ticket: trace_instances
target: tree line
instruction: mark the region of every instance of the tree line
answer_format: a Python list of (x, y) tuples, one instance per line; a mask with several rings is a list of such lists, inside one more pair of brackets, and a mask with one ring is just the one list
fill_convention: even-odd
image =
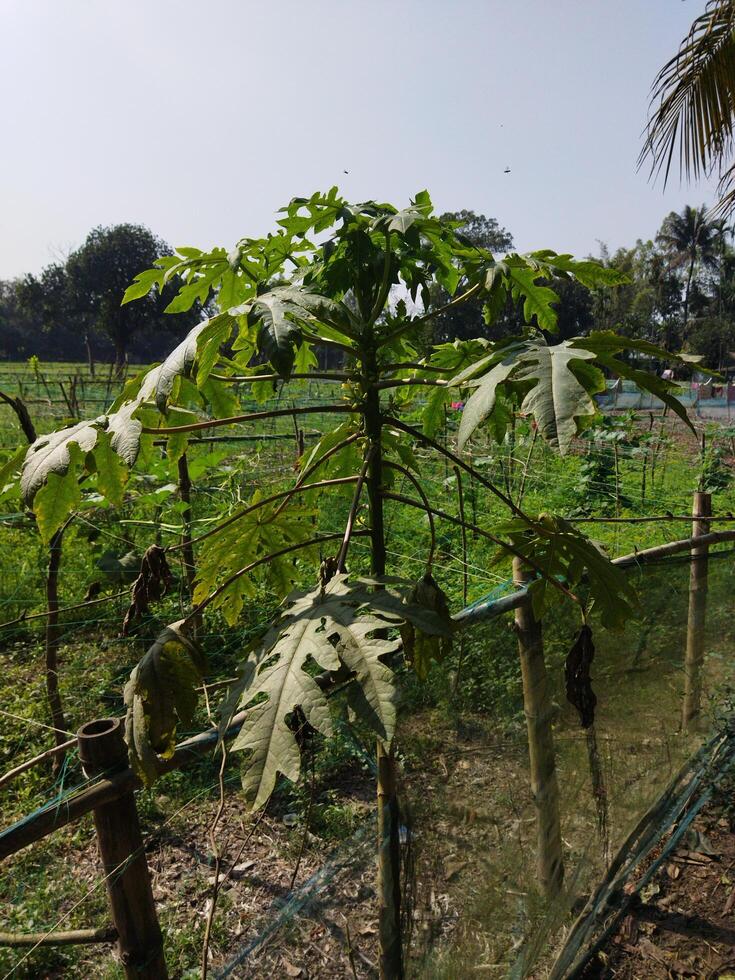
[[(170, 316), (165, 313), (175, 294), (173, 287), (153, 292), (133, 307), (120, 304), (124, 292), (135, 276), (162, 255), (171, 253), (170, 247), (142, 225), (124, 224), (92, 230), (81, 247), (72, 252), (65, 261), (51, 264), (39, 274), (0, 283), (0, 360), (18, 361), (36, 355), (45, 360), (125, 363), (158, 360), (170, 350), (172, 340), (183, 336), (206, 312), (199, 302), (184, 316)], [(648, 340), (667, 349), (701, 354), (707, 367), (726, 370), (735, 347), (735, 252), (732, 227), (709, 216), (705, 207), (686, 207), (665, 217), (656, 238), (610, 252), (603, 243), (598, 260), (605, 266), (626, 273), (628, 283), (613, 290), (588, 290), (571, 278), (558, 278), (549, 283), (559, 296), (558, 311), (559, 339), (583, 335), (594, 329), (611, 329), (626, 336)], [(476, 301), (446, 311), (427, 328), (426, 345), (491, 334), (483, 325), (482, 302)], [(513, 235), (493, 218), (464, 210), (442, 216), (457, 223), (459, 233), (470, 243), (501, 255), (513, 250)], [(525, 321), (521, 304), (510, 296), (493, 322), (493, 339), (521, 332)]]

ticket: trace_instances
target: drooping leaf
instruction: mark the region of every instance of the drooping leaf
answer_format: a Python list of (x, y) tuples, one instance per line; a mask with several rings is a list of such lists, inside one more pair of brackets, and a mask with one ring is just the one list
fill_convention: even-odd
[(594, 716), (597, 699), (592, 688), (590, 669), (594, 656), (595, 649), (590, 627), (585, 624), (581, 628), (577, 637), (567, 657), (565, 665), (566, 698), (579, 711), (581, 727), (587, 730), (594, 722)]
[(512, 356), (506, 360), (494, 365), (487, 374), (483, 375), (477, 387), (464, 406), (458, 432), (458, 443), (461, 450), (472, 434), (493, 412), (495, 407), (498, 385), (507, 379), (518, 367), (518, 359)]
[(38, 438), (28, 449), (22, 469), (21, 480), (21, 492), (26, 503), (30, 506), (37, 492), (46, 481), (50, 474), (61, 476), (67, 473), (71, 461), (70, 447), (76, 445), (83, 455), (92, 450), (96, 443), (100, 429), (106, 424), (103, 416), (91, 422), (83, 421), (72, 426)]
[(588, 611), (594, 610), (599, 614), (603, 627), (613, 630), (620, 630), (637, 615), (638, 601), (635, 591), (623, 571), (612, 563), (601, 547), (564, 519), (544, 512), (530, 524), (516, 518), (495, 528), (497, 535), (510, 538), (515, 549), (543, 572), (544, 577), (537, 577), (529, 587), (534, 614), (538, 620), (542, 618), (550, 598), (559, 594), (549, 580), (557, 579), (579, 594)]
[(411, 605), (435, 612), (447, 631), (443, 635), (435, 632), (427, 633), (408, 619), (401, 631), (406, 659), (411, 664), (419, 679), (426, 680), (431, 659), (440, 663), (451, 651), (453, 626), (446, 595), (428, 571), (415, 585), (408, 596), (407, 601)]
[(318, 334), (334, 337), (348, 344), (351, 336), (340, 331), (350, 330), (351, 314), (345, 305), (318, 294), (303, 286), (290, 284), (286, 286), (276, 286), (245, 304), (232, 310), (233, 315), (246, 314), (250, 323), (258, 326), (257, 346), (259, 351), (267, 357), (276, 372), (286, 379), (292, 372), (297, 349), (303, 340), (304, 326), (314, 327)]
[(148, 610), (150, 603), (158, 600), (169, 590), (172, 580), (172, 576), (164, 550), (159, 545), (152, 545), (145, 552), (139, 564), (139, 571), (134, 580), (131, 595), (131, 602), (123, 622), (122, 632), (125, 637), (129, 634), (132, 624), (141, 618)]
[(132, 672), (124, 690), (124, 701), (127, 709), (126, 722), (126, 738), (132, 768), (146, 785), (150, 785), (159, 773), (159, 760), (169, 758), (175, 749), (177, 722), (187, 726), (191, 723), (198, 698), (196, 687), (202, 682), (205, 669), (204, 655), (193, 640), (186, 634), (183, 621), (165, 628)]
[(591, 419), (596, 414), (597, 408), (591, 396), (605, 388), (604, 378), (598, 369), (586, 370), (581, 362), (593, 360), (595, 355), (591, 352), (572, 347), (566, 342), (551, 346), (539, 345), (526, 356), (523, 364), (514, 377), (519, 381), (531, 381), (535, 383), (523, 400), (521, 411), (530, 412), (535, 417), (540, 432), (549, 443), (563, 455), (567, 452), (574, 437), (579, 430), (578, 420)]

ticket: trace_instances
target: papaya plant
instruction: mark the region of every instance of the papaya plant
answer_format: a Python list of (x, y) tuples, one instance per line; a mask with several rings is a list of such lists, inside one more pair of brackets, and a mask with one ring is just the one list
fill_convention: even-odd
[[(136, 459), (143, 468), (164, 440), (169, 466), (182, 458), (191, 439), (204, 430), (250, 424), (281, 415), (335, 415), (335, 426), (302, 456), (293, 486), (272, 494), (257, 490), (247, 505), (225, 510), (205, 532), (188, 540), (196, 567), (192, 611), (165, 630), (133, 673), (125, 691), (131, 763), (146, 782), (155, 778), (160, 759), (172, 753), (178, 723), (190, 720), (204, 665), (193, 641), (192, 624), (215, 608), (233, 625), (262, 581), (284, 601), (270, 629), (245, 652), (241, 675), (224, 702), (222, 726), (237, 714), (243, 725), (231, 750), (242, 752), (244, 789), (253, 808), (264, 805), (280, 774), (295, 781), (300, 771), (299, 725), (332, 734), (329, 693), (337, 684), (377, 739), (380, 970), (383, 977), (402, 977), (399, 821), (393, 741), (396, 717), (396, 669), (403, 655), (421, 678), (430, 659), (444, 657), (456, 628), (433, 566), (436, 522), (447, 520), (495, 544), (502, 559), (521, 558), (534, 577), (529, 588), (537, 617), (554, 594), (577, 605), (584, 625), (594, 610), (605, 627), (620, 628), (634, 611), (636, 597), (622, 574), (593, 542), (559, 516), (529, 513), (470, 464), (464, 450), (480, 432), (501, 442), (516, 412), (531, 417), (540, 436), (563, 455), (596, 417), (595, 395), (605, 389), (605, 372), (634, 380), (686, 420), (673, 383), (629, 366), (623, 354), (630, 348), (664, 359), (672, 356), (649, 344), (602, 331), (552, 344), (557, 316), (551, 278), (571, 278), (592, 289), (624, 282), (620, 272), (548, 250), (497, 257), (461, 236), (457, 222), (438, 219), (424, 190), (403, 210), (379, 202), (349, 203), (335, 189), (292, 201), (281, 211), (274, 234), (241, 240), (233, 250), (181, 248), (138, 275), (123, 303), (178, 282), (171, 314), (215, 299), (220, 312), (196, 326), (166, 359), (129, 383), (108, 414), (39, 439), (27, 451), (20, 476), (22, 491), (48, 541), (90, 489), (119, 504)], [(500, 501), (508, 517), (492, 527), (479, 512), (476, 523), (449, 514), (430, 498), (422, 482), (417, 447), (443, 458)], [(430, 530), (425, 572), (417, 583), (390, 575), (385, 512), (395, 506), (426, 514)], [(487, 337), (440, 345), (423, 357), (418, 353), (428, 320), (471, 299), (483, 301)], [(331, 403), (242, 412), (237, 391), (263, 399), (278, 385), (305, 378), (332, 380), (337, 394)], [(493, 320), (509, 299), (522, 305), (527, 327), (515, 338), (492, 339)], [(315, 532), (314, 519), (327, 493), (340, 500), (347, 514), (343, 530)], [(464, 399), (456, 451), (437, 440), (447, 404)], [(369, 542), (369, 568), (350, 567), (350, 543), (359, 536)], [(136, 592), (143, 607), (160, 592), (149, 564)], [(313, 589), (292, 591), (311, 564)], [(342, 362), (339, 370), (319, 368), (325, 351)]]

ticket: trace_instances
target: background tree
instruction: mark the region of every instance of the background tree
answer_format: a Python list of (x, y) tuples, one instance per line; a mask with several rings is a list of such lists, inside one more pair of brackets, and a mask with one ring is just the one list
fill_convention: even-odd
[(18, 301), (27, 316), (38, 318), (52, 335), (61, 328), (72, 329), (82, 337), (91, 332), (105, 336), (112, 344), (116, 364), (119, 368), (126, 360), (135, 334), (144, 334), (144, 353), (163, 335), (163, 350), (170, 346), (171, 331), (181, 335), (201, 316), (201, 306), (197, 303), (187, 316), (185, 325), (179, 322), (180, 318), (167, 317), (164, 312), (174, 296), (173, 288), (149, 293), (136, 308), (120, 305), (128, 283), (142, 270), (149, 267), (158, 256), (172, 254), (169, 246), (142, 225), (122, 224), (107, 228), (99, 227), (92, 230), (82, 246), (70, 254), (66, 262), (49, 265), (38, 278), (29, 274), (17, 286)]
[(698, 208), (686, 205), (681, 213), (671, 212), (665, 219), (657, 236), (657, 240), (671, 260), (672, 268), (682, 268), (684, 273), (682, 323), (682, 338), (686, 339), (689, 322), (690, 304), (690, 296), (695, 273), (698, 266), (704, 269), (713, 269), (717, 266), (720, 253), (723, 229), (721, 223), (708, 219), (706, 208), (702, 206)]

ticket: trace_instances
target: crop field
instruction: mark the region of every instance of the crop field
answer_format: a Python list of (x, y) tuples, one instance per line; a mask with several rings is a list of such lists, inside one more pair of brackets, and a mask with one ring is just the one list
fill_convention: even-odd
[[(373, 858), (375, 749), (366, 728), (348, 722), (348, 706), (338, 696), (334, 737), (310, 733), (299, 782), (280, 779), (263, 812), (252, 814), (241, 797), (238, 757), (225, 757), (221, 778), (212, 755), (164, 777), (136, 797), (170, 971), (175, 976), (195, 976), (219, 870), (229, 869), (210, 926), (208, 953), (215, 976), (372, 976), (376, 968)], [(397, 737), (411, 921), (409, 963), (418, 976), (456, 977), (480, 962), (508, 963), (522, 934), (535, 936), (540, 956), (554, 920), (544, 903), (524, 899), (534, 851), (520, 671), (513, 632), (499, 620), (466, 635), (420, 680), (404, 667)], [(187, 525), (195, 537), (212, 527), (213, 514), (292, 486), (301, 458), (334, 424), (318, 407), (334, 397), (332, 384), (304, 380), (256, 401), (240, 392), (242, 411), (309, 406), (317, 410), (300, 418), (288, 415), (192, 437), (187, 449), (191, 501), (182, 500), (178, 469), (155, 442), (142, 469), (132, 472), (123, 504), (113, 510), (101, 495), (89, 495), (66, 531), (58, 585), (60, 607), (59, 686), (69, 736), (89, 719), (122, 715), (124, 683), (162, 626), (183, 616), (190, 599), (182, 551), (171, 554), (172, 583), (129, 635), (121, 635), (130, 589), (146, 547), (179, 543)], [(553, 604), (545, 618), (547, 663), (558, 717), (556, 726), (562, 809), (570, 867), (591, 876), (698, 740), (697, 734), (680, 735), (678, 720), (689, 567), (670, 565), (640, 573), (644, 617), (620, 634), (600, 637), (593, 678), (603, 710), (595, 750), (608, 788), (604, 835), (599, 839), (599, 799), (586, 776), (590, 747), (564, 699), (563, 664), (574, 628), (562, 603)], [(476, 438), (471, 457), (475, 470), (533, 513), (551, 511), (582, 523), (613, 557), (688, 535), (692, 495), (705, 466), (716, 516), (735, 512), (731, 432), (716, 425), (693, 433), (661, 412), (611, 415), (576, 442), (565, 460), (547, 448), (528, 419), (519, 418), (501, 446)], [(13, 490), (5, 489), (0, 520), (3, 770), (48, 748), (50, 735), (44, 673), (44, 592), (48, 551)], [(12, 858), (0, 888), (4, 931), (37, 932), (105, 925), (108, 915), (90, 816)], [(219, 706), (253, 639), (264, 632), (281, 601), (264, 580), (255, 582), (233, 624), (220, 608), (207, 616), (198, 638), (208, 662), (195, 714), (178, 739), (216, 724)], [(2, 365), (0, 391), (23, 398), (39, 433), (108, 409), (123, 387), (114, 377), (90, 378), (85, 365)], [(433, 569), (453, 612), (491, 595), (500, 596), (513, 589), (510, 564), (490, 541), (438, 519)], [(416, 446), (416, 469), (422, 488), (444, 511), (490, 529), (508, 519), (486, 487)], [(112, 977), (122, 975), (104, 945), (0, 951), (0, 967), (16, 976)], [(725, 555), (712, 568), (705, 690), (714, 712), (730, 681), (723, 658), (733, 641), (728, 605), (733, 562)], [(0, 804), (5, 825), (68, 793), (82, 778), (74, 751), (58, 772), (39, 766), (17, 779)], [(426, 515), (386, 504), (386, 549), (396, 574), (414, 581), (422, 572), (431, 529)], [(321, 535), (339, 535), (350, 510), (351, 486), (326, 500), (312, 493), (298, 515)], [(0, 405), (0, 453), (8, 457), (23, 440), (13, 411)], [(359, 536), (353, 541), (349, 568), (369, 574), (369, 545)], [(438, 439), (454, 446), (461, 410), (448, 409)], [(294, 563), (294, 586), (309, 587), (313, 573), (308, 563)], [(418, 421), (425, 403), (420, 396), (405, 405), (405, 418)], [(412, 489), (399, 473), (390, 486), (398, 496)], [(633, 520), (653, 513), (667, 519), (641, 524)]]

